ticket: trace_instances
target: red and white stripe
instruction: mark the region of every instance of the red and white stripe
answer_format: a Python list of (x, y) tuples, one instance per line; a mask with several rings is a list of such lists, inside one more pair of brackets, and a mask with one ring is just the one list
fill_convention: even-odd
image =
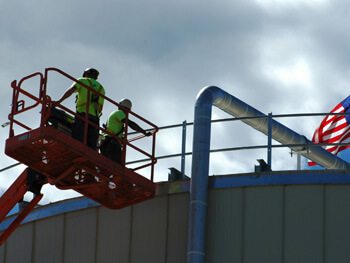
[[(312, 141), (316, 143), (350, 143), (350, 127), (348, 124), (344, 115), (329, 115), (322, 121), (320, 125), (316, 130), (313, 136)], [(322, 147), (328, 151), (336, 155), (339, 153), (337, 152), (344, 150), (350, 146), (346, 145), (327, 145)], [(341, 103), (335, 107), (330, 113), (341, 113), (345, 112), (345, 110)], [(317, 165), (310, 161), (309, 161), (309, 165)]]

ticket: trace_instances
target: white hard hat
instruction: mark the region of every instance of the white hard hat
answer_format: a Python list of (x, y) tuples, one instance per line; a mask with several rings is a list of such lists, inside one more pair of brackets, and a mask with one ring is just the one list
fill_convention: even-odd
[(128, 99), (123, 99), (118, 103), (124, 107), (129, 109), (130, 111), (132, 107), (132, 102)]

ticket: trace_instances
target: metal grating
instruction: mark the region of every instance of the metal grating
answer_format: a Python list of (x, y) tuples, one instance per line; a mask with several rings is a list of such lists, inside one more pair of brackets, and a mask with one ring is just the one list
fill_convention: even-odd
[(23, 134), (11, 137), (6, 142), (5, 153), (11, 157), (45, 175), (50, 183), (61, 189), (72, 189), (108, 208), (115, 209), (121, 208), (153, 198), (155, 195), (155, 184), (151, 181), (133, 171), (114, 162), (55, 128), (47, 126), (42, 127)]

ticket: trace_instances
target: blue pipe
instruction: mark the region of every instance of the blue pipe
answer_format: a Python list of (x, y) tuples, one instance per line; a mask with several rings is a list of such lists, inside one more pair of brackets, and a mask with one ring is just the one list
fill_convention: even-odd
[(197, 97), (197, 101), (195, 107), (193, 146), (192, 169), (191, 185), (190, 190), (191, 194), (190, 201), (190, 214), (188, 240), (188, 244), (187, 263), (196, 263), (205, 262), (205, 235), (207, 204), (208, 175), (209, 171), (209, 157), (210, 143), (211, 121), (212, 106), (215, 98), (215, 93)]
[[(247, 117), (266, 116), (266, 115), (215, 86), (209, 86), (202, 89), (198, 94), (195, 106), (193, 140), (192, 171), (191, 181), (190, 196), (188, 244), (187, 263), (204, 263), (206, 255), (205, 249), (206, 235), (207, 206), (210, 140), (211, 126), (212, 104), (231, 115), (237, 117)], [(268, 118), (255, 118), (242, 121), (267, 135), (270, 126), (272, 138), (283, 144), (304, 144), (301, 146), (289, 147), (296, 151), (306, 150), (302, 155), (328, 169), (335, 169), (350, 170), (350, 165), (340, 158), (330, 153), (321, 147), (314, 144), (305, 137), (295, 132), (283, 125), (272, 119), (268, 122)]]

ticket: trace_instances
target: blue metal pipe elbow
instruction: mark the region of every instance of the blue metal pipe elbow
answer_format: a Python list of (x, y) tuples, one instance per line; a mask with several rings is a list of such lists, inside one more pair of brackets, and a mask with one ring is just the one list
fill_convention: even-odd
[(295, 132), (276, 121), (272, 119), (270, 125), (266, 115), (215, 86), (209, 86), (202, 89), (198, 94), (195, 106), (193, 140), (192, 171), (191, 177), (189, 223), (187, 263), (204, 263), (206, 255), (205, 243), (206, 239), (207, 205), (210, 146), (212, 104), (231, 115), (237, 117), (264, 117), (262, 118), (243, 119), (242, 121), (259, 131), (267, 135), (269, 126), (271, 127), (271, 134), (273, 139), (283, 144), (295, 144), (299, 146), (289, 147), (296, 151), (308, 149), (302, 155), (328, 169), (335, 169), (350, 170), (350, 164), (310, 141), (305, 137)]

